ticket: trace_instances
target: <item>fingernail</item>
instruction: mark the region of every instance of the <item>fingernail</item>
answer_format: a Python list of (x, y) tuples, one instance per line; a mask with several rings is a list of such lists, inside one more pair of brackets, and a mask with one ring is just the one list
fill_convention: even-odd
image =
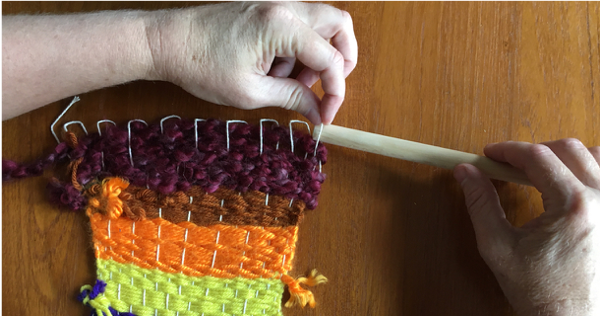
[(457, 181), (462, 184), (462, 183), (467, 177), (467, 171), (465, 166), (457, 166), (454, 171), (454, 176)]

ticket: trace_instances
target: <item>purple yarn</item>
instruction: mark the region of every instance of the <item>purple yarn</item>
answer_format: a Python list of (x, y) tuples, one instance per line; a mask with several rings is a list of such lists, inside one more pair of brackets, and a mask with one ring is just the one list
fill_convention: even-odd
[(77, 300), (81, 302), (83, 302), (83, 301), (90, 291), (89, 290), (85, 290), (81, 292), (80, 293), (77, 297)]
[[(94, 180), (114, 176), (119, 176), (127, 179), (135, 186), (146, 186), (163, 194), (187, 190), (193, 185), (201, 186), (210, 194), (222, 186), (242, 192), (253, 190), (303, 200), (309, 209), (317, 207), (317, 197), (325, 177), (319, 170), (319, 162), (326, 163), (327, 150), (320, 143), (314, 156), (315, 142), (310, 135), (294, 132), (294, 153), (291, 152), (289, 129), (282, 127), (263, 127), (263, 154), (260, 153), (259, 126), (236, 124), (229, 125), (229, 151), (226, 142), (225, 121), (211, 120), (198, 123), (198, 148), (194, 135), (194, 122), (189, 120), (173, 120), (166, 123), (162, 134), (158, 123), (147, 127), (137, 121), (131, 124), (131, 144), (134, 167), (130, 163), (127, 127), (110, 127), (100, 136), (96, 133), (79, 139), (77, 148), (70, 150), (70, 160), (83, 159), (77, 170), (77, 181), (84, 185)], [(76, 210), (84, 208), (86, 202), (70, 184), (50, 184), (49, 189), (54, 201)], [(104, 168), (101, 160), (104, 154)]]
[(104, 293), (105, 289), (107, 284), (103, 281), (98, 279), (92, 289), (90, 295), (89, 293), (89, 298), (93, 300), (94, 299), (100, 294)]
[[(104, 292), (107, 284), (104, 281), (97, 279), (95, 284), (91, 290), (85, 290), (80, 293), (77, 298), (81, 302), (83, 302), (85, 298), (89, 296), (89, 299), (92, 300), (96, 298), (96, 297)], [(109, 306), (108, 308), (111, 313), (111, 316), (136, 316), (135, 314), (126, 312), (118, 312), (113, 308)], [(90, 316), (109, 316), (102, 312), (102, 315), (98, 315), (95, 310), (91, 310)]]
[[(109, 306), (109, 311), (111, 312), (112, 316), (136, 316), (135, 314), (127, 312), (119, 312), (114, 309), (113, 308)], [(103, 314), (104, 316), (104, 313)]]
[(42, 174), (44, 169), (55, 163), (66, 160), (67, 156), (68, 146), (64, 143), (60, 143), (49, 155), (30, 164), (26, 165), (20, 165), (13, 161), (5, 160), (2, 161), (2, 180), (4, 181), (16, 178), (22, 178), (32, 176), (38, 176)]
[(74, 188), (71, 183), (61, 183), (54, 179), (49, 182), (47, 186), (47, 191), (51, 202), (59, 205), (63, 205), (74, 211), (80, 210), (84, 209), (87, 204), (87, 198)]
[(92, 288), (91, 290), (85, 290), (80, 293), (77, 298), (79, 301), (83, 302), (85, 298), (89, 296), (90, 301), (91, 300), (95, 299), (98, 295), (104, 293), (107, 284), (104, 281), (97, 279), (95, 284)]

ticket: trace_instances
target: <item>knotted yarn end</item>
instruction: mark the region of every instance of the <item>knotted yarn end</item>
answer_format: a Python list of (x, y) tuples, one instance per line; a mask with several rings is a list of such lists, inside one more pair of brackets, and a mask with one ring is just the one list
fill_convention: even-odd
[(303, 308), (308, 305), (313, 309), (316, 305), (314, 295), (311, 291), (301, 287), (301, 283), (311, 287), (317, 285), (326, 283), (328, 281), (326, 277), (318, 273), (316, 269), (313, 269), (308, 277), (302, 277), (295, 279), (287, 275), (283, 275), (281, 279), (287, 286), (290, 294), (290, 299), (285, 303), (285, 307), (291, 308), (297, 305)]

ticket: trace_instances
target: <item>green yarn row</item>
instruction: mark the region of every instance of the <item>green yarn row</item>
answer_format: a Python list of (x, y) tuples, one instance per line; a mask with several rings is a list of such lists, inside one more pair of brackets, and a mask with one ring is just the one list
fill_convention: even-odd
[(281, 315), (282, 294), (284, 290), (284, 284), (278, 279), (247, 279), (239, 277), (231, 279), (224, 279), (207, 276), (201, 277), (191, 277), (179, 273), (175, 274), (167, 273), (157, 270), (144, 269), (132, 264), (123, 264), (110, 260), (97, 259), (98, 273), (98, 279), (105, 281), (107, 285), (104, 294), (110, 303), (111, 307), (120, 312), (131, 312), (138, 316), (197, 316), (256, 315)]

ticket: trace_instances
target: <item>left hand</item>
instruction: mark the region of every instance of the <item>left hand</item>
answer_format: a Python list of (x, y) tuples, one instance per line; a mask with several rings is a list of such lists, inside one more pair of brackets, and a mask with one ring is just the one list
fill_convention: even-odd
[[(346, 12), (328, 5), (312, 3), (249, 3), (235, 2), (180, 10), (160, 11), (151, 17), (147, 33), (157, 78), (177, 84), (196, 96), (211, 102), (246, 109), (274, 106), (294, 110), (304, 115), (314, 124), (331, 123), (344, 100), (345, 90), (345, 79), (357, 64), (357, 44), (350, 15)], [(309, 89), (320, 77), (325, 94), (322, 100)], [(296, 79), (288, 78), (294, 66), (296, 58), (306, 66)]]

